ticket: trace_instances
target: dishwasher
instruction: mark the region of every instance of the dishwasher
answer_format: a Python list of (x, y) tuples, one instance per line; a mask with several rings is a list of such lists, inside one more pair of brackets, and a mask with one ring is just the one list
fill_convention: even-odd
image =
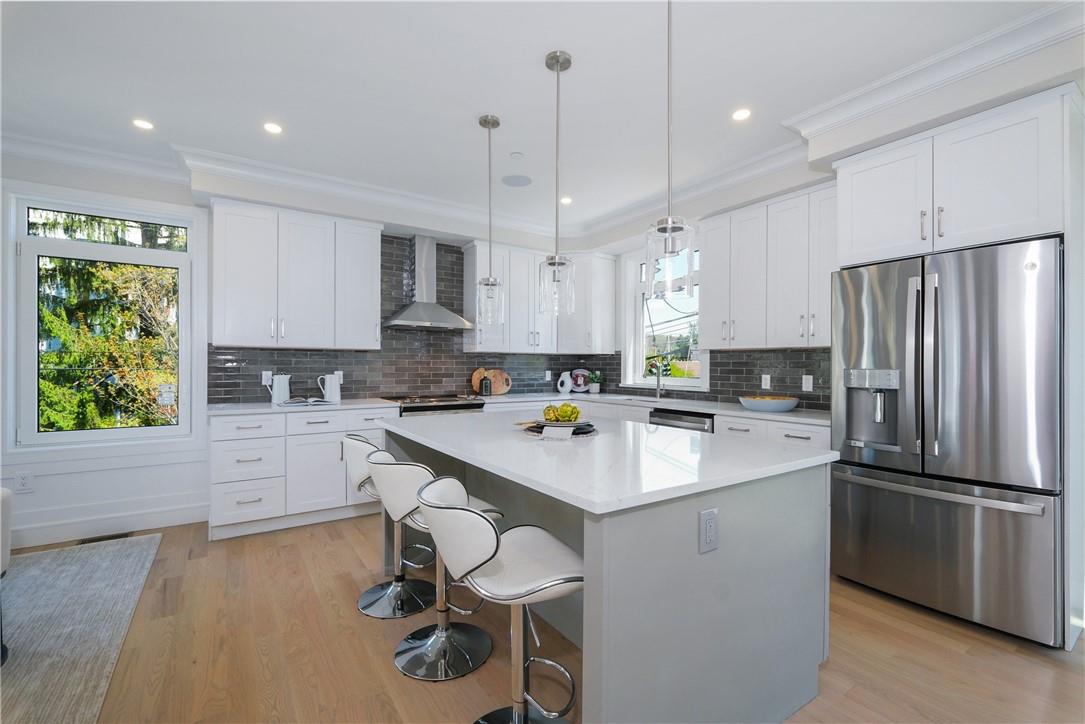
[(710, 433), (714, 433), (714, 415), (709, 413), (661, 408), (653, 408), (649, 414), (649, 424), (692, 430)]

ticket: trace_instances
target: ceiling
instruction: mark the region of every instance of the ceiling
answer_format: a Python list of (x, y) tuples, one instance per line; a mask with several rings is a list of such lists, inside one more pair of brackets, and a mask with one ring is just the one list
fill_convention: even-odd
[[(573, 55), (572, 69), (562, 76), (562, 192), (574, 199), (562, 212), (563, 223), (583, 225), (662, 195), (665, 188), (665, 4), (656, 2), (221, 3), (2, 3), (2, 131), (159, 160), (175, 161), (172, 145), (192, 147), (417, 194), (477, 209), (486, 205), (485, 132), (475, 124), (478, 114), (498, 113), (503, 125), (493, 134), (495, 175), (528, 174), (535, 182), (524, 188), (495, 187), (495, 211), (530, 223), (548, 225), (553, 219), (554, 75), (542, 65), (547, 52), (560, 47)], [(687, 186), (798, 139), (781, 120), (1043, 7), (1035, 2), (681, 2), (674, 5), (674, 170), (676, 187)], [(745, 105), (754, 111), (750, 121), (735, 123), (730, 112)], [(148, 133), (132, 127), (133, 117), (150, 118), (157, 127)], [(270, 119), (286, 129), (275, 138), (261, 128)]]

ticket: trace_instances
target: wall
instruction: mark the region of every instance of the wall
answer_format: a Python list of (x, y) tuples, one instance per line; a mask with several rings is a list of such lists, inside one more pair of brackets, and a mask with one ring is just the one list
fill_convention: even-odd
[[(619, 387), (621, 355), (536, 355), (464, 354), (461, 333), (385, 329), (380, 351), (337, 351), (208, 347), (208, 402), (267, 402), (269, 394), (260, 383), (261, 370), (292, 374), (291, 390), (294, 395), (320, 396), (315, 377), (338, 369), (344, 372), (343, 398), (356, 398), (406, 394), (466, 393), (471, 373), (477, 367), (503, 367), (513, 379), (513, 393), (553, 392), (558, 372), (582, 366), (603, 371), (606, 391), (627, 394), (654, 394), (653, 390)], [(711, 353), (710, 389), (703, 393), (667, 392), (669, 397), (737, 403), (738, 395), (760, 390), (760, 375), (772, 374), (774, 391), (799, 395), (802, 407), (828, 410), (830, 382), (828, 349), (715, 351)], [(413, 245), (408, 240), (386, 236), (382, 242), (381, 280), (382, 318), (387, 318), (409, 300), (414, 282), (407, 269)], [(462, 314), (463, 252), (458, 246), (437, 245), (437, 297), (440, 304)], [(801, 374), (815, 375), (815, 392), (801, 393)], [(552, 382), (543, 380), (546, 369), (554, 372)]]

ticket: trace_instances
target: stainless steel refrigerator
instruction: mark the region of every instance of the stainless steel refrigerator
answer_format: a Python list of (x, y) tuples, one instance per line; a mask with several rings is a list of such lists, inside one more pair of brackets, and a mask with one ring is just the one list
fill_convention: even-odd
[(833, 275), (833, 446), (842, 454), (832, 473), (831, 569), (835, 574), (942, 611), (1053, 646), (1063, 645), (1062, 497), (1062, 239), (1048, 238), (961, 250), (843, 270)]

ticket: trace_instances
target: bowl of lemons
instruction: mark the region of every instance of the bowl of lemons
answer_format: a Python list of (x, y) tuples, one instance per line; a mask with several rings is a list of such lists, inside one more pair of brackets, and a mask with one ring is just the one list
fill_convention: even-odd
[(535, 421), (536, 424), (543, 426), (579, 426), (589, 424), (586, 420), (581, 419), (581, 410), (575, 405), (569, 402), (565, 402), (558, 405), (548, 405), (544, 408), (542, 418)]
[(795, 408), (799, 402), (798, 398), (790, 396), (774, 395), (752, 395), (739, 397), (739, 400), (742, 406), (752, 411), (765, 412), (788, 412)]

